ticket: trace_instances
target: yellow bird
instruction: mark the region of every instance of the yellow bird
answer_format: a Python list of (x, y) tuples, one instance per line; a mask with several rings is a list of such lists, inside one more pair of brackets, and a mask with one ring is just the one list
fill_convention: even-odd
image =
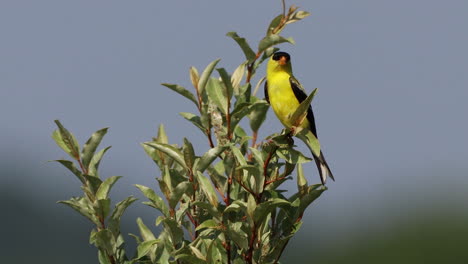
[[(268, 103), (270, 104), (281, 123), (287, 128), (294, 129), (294, 125), (291, 117), (299, 106), (301, 102), (307, 98), (305, 91), (301, 85), (293, 75), (290, 55), (285, 52), (276, 52), (271, 57), (267, 64), (265, 88), (265, 96)], [(317, 138), (317, 134), (314, 117), (311, 106), (309, 106), (305, 119), (300, 125), (301, 131), (297, 136), (301, 139), (307, 138), (307, 134), (311, 133)], [(322, 152), (318, 155), (311, 151), (319, 172), (322, 184), (325, 184), (328, 177), (334, 180), (333, 176)]]

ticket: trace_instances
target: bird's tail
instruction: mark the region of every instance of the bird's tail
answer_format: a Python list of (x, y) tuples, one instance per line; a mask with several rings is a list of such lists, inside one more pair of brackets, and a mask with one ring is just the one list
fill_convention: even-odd
[(326, 161), (322, 152), (320, 150), (320, 156), (317, 156), (313, 154), (314, 158), (314, 160), (318, 169), (322, 184), (324, 185), (325, 184), (328, 177), (332, 179), (334, 182), (334, 178), (332, 173)]

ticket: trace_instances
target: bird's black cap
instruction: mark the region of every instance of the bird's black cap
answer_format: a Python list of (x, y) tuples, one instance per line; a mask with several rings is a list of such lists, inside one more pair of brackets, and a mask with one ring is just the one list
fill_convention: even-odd
[(277, 52), (275, 52), (272, 57), (273, 60), (277, 61), (281, 59), (281, 57), (285, 57), (287, 62), (291, 61), (290, 60), (290, 55), (288, 53), (279, 51)]

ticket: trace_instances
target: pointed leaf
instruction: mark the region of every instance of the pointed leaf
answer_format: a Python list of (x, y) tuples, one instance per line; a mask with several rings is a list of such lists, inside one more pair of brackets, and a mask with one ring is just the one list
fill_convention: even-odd
[(188, 188), (192, 188), (192, 183), (187, 181), (186, 181), (178, 184), (173, 190), (170, 197), (169, 202), (168, 200), (170, 208), (175, 208), (177, 204), (180, 200), (182, 196), (190, 189)]
[(178, 163), (184, 168), (187, 169), (187, 166), (183, 158), (183, 154), (180, 151), (180, 150), (171, 145), (166, 144), (162, 143), (152, 142), (146, 142), (142, 144), (144, 144), (150, 147), (152, 147), (164, 153), (173, 159)]
[(198, 171), (196, 175), (199, 183), (202, 190), (205, 194), (208, 199), (213, 206), (216, 207), (218, 206), (218, 198), (214, 188), (211, 183), (209, 179), (205, 177), (202, 173)]
[(151, 240), (145, 241), (139, 244), (137, 248), (137, 259), (140, 259), (145, 256), (151, 251), (149, 250), (153, 251), (155, 248), (154, 246), (160, 242), (160, 240), (158, 239), (153, 239), (155, 240)]
[(237, 33), (235, 32), (228, 32), (226, 35), (229, 37), (233, 38), (235, 40), (242, 50), (246, 58), (249, 62), (253, 62), (251, 61), (255, 60), (256, 55), (254, 51), (252, 49), (247, 42), (245, 38), (239, 37)]
[(221, 84), (218, 80), (214, 78), (210, 78), (206, 86), (206, 89), (209, 99), (220, 109), (222, 113), (226, 114), (228, 110), (227, 97), (226, 93)]
[(163, 83), (160, 85), (162, 85), (176, 92), (185, 97), (191, 101), (196, 105), (198, 105), (197, 101), (194, 95), (189, 91), (183, 87), (179, 85), (175, 84)]
[(99, 231), (95, 234), (96, 240), (95, 242), (98, 247), (98, 248), (103, 249), (107, 252), (108, 255), (112, 255), (114, 250), (115, 243), (115, 239), (110, 231), (106, 229), (104, 229)]
[(67, 160), (55, 160), (53, 161), (58, 162), (68, 169), (83, 183), (85, 182), (85, 180), (83, 176), (81, 171), (80, 170), (76, 168), (75, 164), (71, 161)]
[(207, 169), (212, 162), (226, 149), (229, 147), (227, 146), (218, 146), (209, 150), (201, 157), (199, 162), (198, 163), (196, 170), (200, 171), (202, 173)]
[(294, 40), (291, 38), (285, 38), (281, 36), (276, 34), (272, 34), (272, 35), (267, 36), (260, 41), (258, 48), (259, 53), (260, 53), (266, 50), (266, 49), (285, 42), (288, 42), (292, 44), (295, 44)]
[(145, 197), (149, 199), (152, 203), (144, 203), (152, 207), (157, 209), (162, 212), (165, 217), (169, 216), (169, 210), (167, 206), (161, 197), (156, 194), (153, 190), (145, 186), (136, 184), (135, 186), (143, 193)]
[(147, 226), (143, 223), (142, 219), (138, 217), (137, 219), (137, 223), (140, 233), (140, 234), (144, 241), (156, 240), (154, 239), (156, 239), (154, 235)]
[(66, 205), (72, 208), (79, 213), (87, 218), (95, 224), (100, 225), (99, 221), (96, 217), (93, 212), (93, 209), (89, 202), (86, 198), (80, 197), (74, 197), (69, 200), (61, 201), (58, 202)]
[(88, 174), (94, 176), (98, 177), (98, 171), (101, 160), (103, 156), (111, 147), (112, 146), (108, 146), (97, 153), (93, 155), (93, 156), (88, 166)]
[(295, 111), (291, 117), (291, 123), (295, 125), (295, 126), (299, 126), (301, 121), (307, 112), (307, 111), (310, 106), (312, 100), (317, 92), (318, 89), (316, 87), (311, 93), (299, 106)]
[(93, 205), (95, 212), (97, 215), (99, 219), (106, 219), (108, 215), (110, 212), (110, 199), (106, 198), (108, 199), (104, 199), (96, 200), (94, 204)]
[(96, 199), (106, 199), (110, 190), (117, 180), (121, 178), (123, 176), (112, 176), (108, 178), (99, 186), (99, 187), (96, 193)]
[(197, 69), (193, 66), (189, 68), (190, 77), (193, 87), (197, 90), (198, 90), (199, 74)]
[(79, 160), (80, 156), (79, 145), (74, 135), (69, 132), (58, 120), (53, 121), (55, 122), (59, 129), (53, 132), (52, 138), (54, 139), (57, 144), (75, 160)]
[(277, 29), (277, 31), (275, 32), (273, 32), (279, 25), (282, 19), (283, 19), (283, 14), (276, 16), (270, 23), (267, 30), (267, 35), (270, 35), (274, 33), (277, 34), (281, 31)]
[(202, 95), (213, 71), (215, 67), (220, 60), (221, 59), (216, 59), (207, 66), (204, 70), (199, 80), (198, 85), (199, 93)]
[(253, 94), (255, 97), (262, 83), (266, 81), (266, 76), (265, 76), (261, 78), (257, 83), (254, 90)]
[(320, 151), (321, 153), (320, 147), (320, 143), (313, 133), (307, 130), (308, 131), (303, 131), (299, 134), (296, 136), (301, 139), (315, 156), (320, 156)]
[(198, 226), (195, 230), (198, 231), (205, 228), (217, 228), (219, 225), (216, 221), (212, 219), (209, 219), (205, 221)]
[(233, 92), (233, 88), (231, 80), (231, 78), (227, 72), (224, 68), (219, 68), (217, 70), (220, 76), (225, 88), (226, 88), (225, 93), (227, 97), (230, 100), (232, 98)]
[(244, 75), (246, 66), (246, 61), (238, 66), (234, 72), (231, 77), (231, 81), (235, 95), (239, 95), (239, 87)]
[(88, 167), (95, 152), (102, 139), (107, 132), (108, 128), (104, 128), (99, 130), (92, 134), (92, 135), (88, 140), (83, 147), (81, 155), (82, 162), (84, 166), (84, 167), (88, 169)]
[(116, 204), (108, 223), (108, 229), (112, 231), (115, 237), (116, 236), (121, 233), (120, 232), (120, 221), (121, 217), (126, 209), (134, 202), (138, 199), (135, 198), (130, 196), (120, 202)]
[(193, 146), (191, 142), (186, 138), (184, 138), (183, 154), (185, 163), (189, 169), (192, 169), (194, 164), (195, 159), (195, 155)]
[(255, 208), (254, 215), (254, 219), (256, 223), (258, 223), (262, 222), (265, 217), (273, 210), (279, 207), (286, 206), (290, 206), (290, 202), (286, 200), (278, 198), (274, 198), (260, 204)]
[(279, 157), (292, 164), (305, 163), (309, 162), (313, 159), (311, 159), (305, 156), (300, 152), (291, 147), (292, 148), (285, 148), (279, 149), (275, 152)]
[(206, 134), (206, 129), (203, 125), (200, 117), (192, 113), (184, 112), (180, 112), (179, 114), (183, 117), (189, 121), (197, 127), (205, 134)]
[(267, 112), (269, 108), (269, 104), (265, 101), (261, 100), (256, 102), (252, 105), (252, 109), (249, 115), (250, 121), (250, 126), (252, 130), (252, 131), (257, 132), (261, 125), (262, 125), (266, 118)]
[(191, 245), (189, 245), (190, 248), (194, 255), (198, 258), (204, 261), (206, 261), (206, 258), (204, 254), (199, 251), (201, 250), (199, 250), (195, 247)]
[(297, 183), (298, 189), (299, 191), (303, 191), (307, 186), (307, 181), (304, 175), (302, 164), (299, 163), (297, 166)]

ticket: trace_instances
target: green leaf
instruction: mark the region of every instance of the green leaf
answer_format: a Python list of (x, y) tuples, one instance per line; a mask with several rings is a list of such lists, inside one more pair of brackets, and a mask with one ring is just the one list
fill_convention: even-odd
[(202, 201), (197, 201), (199, 202), (194, 202), (192, 205), (200, 208), (206, 210), (208, 214), (215, 218), (219, 218), (221, 217), (221, 213), (217, 210), (216, 206), (214, 206), (210, 203)]
[(59, 129), (53, 132), (52, 137), (58, 145), (60, 147), (74, 159), (77, 160), (81, 159), (80, 158), (80, 154), (79, 145), (74, 135), (69, 132), (58, 120), (53, 121), (56, 123)]
[[(233, 92), (233, 87), (232, 85), (231, 78), (227, 72), (224, 68), (219, 68), (217, 70), (220, 76), (225, 88), (226, 88), (225, 93), (227, 97), (230, 100), (232, 98)], [(229, 108), (229, 105), (228, 106)]]
[(173, 219), (169, 218), (164, 218), (162, 221), (165, 231), (169, 233), (172, 239), (172, 243), (175, 245), (177, 245), (182, 239), (184, 234), (182, 229), (180, 225)]
[(140, 233), (140, 234), (144, 241), (156, 240), (154, 239), (156, 239), (154, 235), (146, 225), (145, 225), (140, 217), (137, 218), (137, 223)]
[(136, 184), (135, 186), (143, 193), (143, 195), (151, 201), (151, 203), (144, 203), (147, 205), (159, 210), (164, 216), (168, 217), (169, 215), (169, 210), (161, 197), (156, 194), (153, 190), (145, 186)]
[(108, 128), (104, 128), (99, 130), (92, 134), (92, 135), (87, 141), (83, 147), (81, 155), (81, 159), (84, 166), (87, 169), (96, 150), (99, 144), (101, 143), (102, 139), (107, 132)]
[(228, 146), (218, 146), (209, 150), (205, 153), (203, 155), (198, 163), (196, 170), (202, 173), (206, 170), (209, 166), (224, 150), (228, 148)]
[(279, 157), (292, 164), (305, 163), (309, 162), (313, 159), (311, 159), (305, 156), (300, 152), (291, 147), (289, 148), (285, 148), (279, 149), (275, 152)]
[(206, 261), (206, 258), (204, 254), (199, 251), (201, 250), (199, 250), (195, 247), (191, 245), (189, 245), (190, 248), (194, 255), (198, 258), (204, 261)]
[(95, 235), (96, 240), (95, 242), (97, 247), (101, 249), (106, 251), (108, 255), (113, 255), (115, 243), (115, 239), (110, 231), (106, 229), (105, 229), (98, 231)]
[(304, 212), (307, 207), (323, 193), (328, 188), (324, 187), (320, 188), (322, 189), (316, 189), (318, 185), (310, 185), (304, 192), (301, 196), (300, 199), (299, 212)]
[(266, 81), (266, 76), (265, 76), (261, 78), (257, 83), (254, 90), (253, 94), (255, 97), (262, 83)]
[(237, 125), (243, 117), (245, 117), (252, 109), (251, 104), (246, 102), (244, 102), (236, 105), (231, 114), (231, 127), (236, 127)]
[(198, 71), (195, 67), (191, 66), (189, 70), (190, 76), (191, 81), (193, 86), (197, 91), (198, 89), (199, 75)]
[(117, 180), (121, 178), (123, 176), (112, 176), (103, 181), (100, 185), (96, 193), (96, 199), (106, 199), (110, 190)]
[(165, 128), (163, 124), (160, 124), (158, 128), (158, 132), (157, 137), (155, 141), (159, 143), (169, 144), (167, 143), (169, 143), (167, 134), (165, 130)]
[(242, 222), (238, 222), (234, 223), (230, 223), (227, 227), (226, 233), (227, 235), (240, 249), (244, 249), (244, 250), (248, 248), (248, 236), (242, 229)]
[(96, 177), (100, 176), (98, 174), (98, 172), (99, 166), (103, 156), (111, 147), (112, 146), (107, 146), (109, 147), (104, 148), (94, 155), (93, 156), (88, 166), (88, 174)]
[(295, 111), (291, 117), (291, 123), (296, 126), (299, 126), (301, 122), (305, 119), (305, 115), (307, 114), (308, 109), (310, 106), (312, 100), (317, 92), (318, 89), (316, 87), (311, 93), (299, 106)]
[(137, 200), (136, 198), (130, 196), (115, 205), (114, 209), (108, 223), (108, 229), (112, 231), (114, 235), (115, 236), (116, 236), (121, 233), (120, 232), (120, 219), (124, 212), (131, 204)]
[(212, 219), (209, 219), (205, 221), (198, 226), (195, 230), (198, 231), (205, 228), (215, 228), (219, 227), (219, 225), (216, 221)]
[(231, 81), (235, 95), (239, 95), (239, 87), (244, 75), (247, 62), (244, 62), (237, 67), (231, 77)]
[(310, 13), (305, 11), (297, 11), (299, 12), (295, 12), (292, 16), (290, 16), (286, 24), (290, 24), (291, 23), (296, 22), (303, 19), (304, 18), (310, 15)]
[(242, 201), (237, 200), (235, 201), (225, 208), (223, 213), (225, 214), (231, 212), (236, 212), (243, 211), (247, 212), (247, 203), (246, 203)]
[(216, 78), (210, 78), (207, 84), (206, 89), (209, 99), (220, 109), (222, 113), (226, 114), (228, 110), (227, 97), (226, 93), (221, 84)]
[(294, 40), (291, 38), (285, 38), (281, 36), (276, 34), (272, 34), (267, 36), (261, 40), (258, 47), (259, 53), (263, 52), (264, 51), (269, 48), (282, 43), (288, 42), (292, 44), (295, 44)]
[[(273, 30), (278, 27), (283, 17), (282, 13), (281, 15), (276, 16), (270, 23), (267, 30), (267, 35), (269, 35), (273, 34)], [(278, 32), (280, 31), (276, 32), (274, 33), (280, 33)]]
[(175, 208), (177, 204), (180, 200), (183, 195), (193, 186), (191, 182), (186, 181), (178, 184), (173, 190), (170, 197), (169, 202), (168, 200), (170, 208)]
[(87, 188), (91, 193), (94, 196), (102, 183), (102, 181), (98, 178), (94, 176), (85, 174), (85, 175), (82, 176), (87, 180), (87, 185), (85, 189), (85, 192)]
[(256, 209), (257, 205), (256, 201), (254, 196), (250, 194), (248, 194), (247, 205), (247, 213), (250, 219), (254, 220), (254, 213)]
[(306, 179), (304, 175), (302, 164), (298, 164), (297, 167), (297, 182), (298, 190), (303, 192), (307, 185), (308, 184)]
[(71, 161), (67, 160), (55, 160), (53, 161), (58, 162), (68, 169), (84, 184), (85, 182), (85, 180), (83, 176), (81, 171), (80, 170), (76, 168), (75, 164)]
[(320, 156), (320, 152), (321, 152), (320, 148), (320, 144), (318, 140), (313, 133), (308, 130), (306, 131), (302, 130), (304, 131), (301, 132), (297, 135), (296, 136), (301, 139), (315, 156)]
[(107, 254), (107, 253), (102, 250), (99, 250), (98, 253), (98, 259), (100, 264), (112, 264)]
[(137, 248), (137, 259), (140, 259), (145, 256), (151, 251), (149, 250), (154, 251), (155, 249), (155, 245), (159, 243), (161, 241), (158, 239), (153, 239), (155, 240), (151, 240), (145, 241), (139, 244)]
[(195, 155), (193, 146), (191, 142), (186, 138), (184, 138), (183, 155), (185, 163), (189, 169), (192, 169), (194, 164), (195, 159)]
[(239, 149), (235, 146), (231, 146), (231, 150), (239, 164), (242, 166), (247, 165), (245, 158)]
[(249, 115), (250, 121), (250, 126), (252, 130), (252, 131), (257, 132), (261, 125), (262, 125), (266, 118), (267, 112), (269, 108), (269, 104), (265, 101), (261, 100), (256, 102), (252, 106), (252, 110)]
[(254, 215), (254, 220), (257, 224), (258, 223), (262, 222), (264, 219), (270, 212), (279, 207), (290, 206), (290, 202), (286, 200), (278, 198), (274, 198), (260, 204), (255, 208)]
[(94, 206), (93, 206), (96, 213), (100, 219), (106, 219), (108, 215), (110, 212), (110, 199), (100, 199), (95, 201)]
[(235, 40), (242, 50), (248, 62), (251, 62), (255, 60), (256, 56), (255, 52), (252, 49), (247, 42), (245, 38), (239, 37), (237, 33), (235, 32), (229, 32), (226, 34), (229, 38), (230, 37)]
[(205, 194), (210, 202), (214, 207), (217, 207), (218, 205), (218, 198), (214, 188), (211, 183), (209, 179), (204, 176), (200, 171), (197, 171), (197, 172), (196, 176), (202, 190)]
[(203, 125), (200, 117), (192, 113), (184, 112), (180, 112), (179, 114), (187, 120), (189, 121), (197, 127), (206, 135), (206, 129)]
[(120, 219), (124, 212), (131, 204), (137, 200), (137, 199), (131, 196), (130, 196), (115, 205), (115, 207), (111, 216), (112, 219), (116, 220), (120, 220)]
[(199, 80), (198, 85), (199, 93), (201, 94), (203, 93), (213, 71), (215, 67), (220, 60), (221, 59), (216, 59), (207, 66), (204, 70)]
[(101, 225), (99, 221), (94, 214), (93, 209), (88, 199), (81, 197), (74, 197), (69, 200), (61, 201), (57, 202), (63, 204), (64, 204), (70, 207), (97, 225)]
[(183, 168), (188, 169), (187, 165), (186, 165), (182, 154), (179, 149), (175, 148), (174, 146), (162, 143), (152, 142), (145, 142), (143, 144), (156, 149), (164, 153), (168, 156), (170, 157), (182, 166)]
[(162, 83), (161, 85), (162, 85), (176, 92), (185, 97), (191, 101), (196, 105), (198, 105), (198, 103), (194, 95), (189, 91), (183, 87), (179, 85), (175, 84)]

